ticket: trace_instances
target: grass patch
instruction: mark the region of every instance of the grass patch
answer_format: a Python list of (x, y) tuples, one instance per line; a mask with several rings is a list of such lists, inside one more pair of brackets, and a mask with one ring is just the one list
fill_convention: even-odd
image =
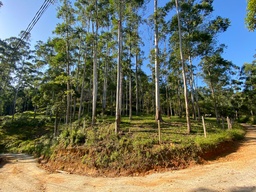
[(51, 157), (51, 161), (56, 163), (57, 169), (65, 169), (65, 165), (70, 164), (74, 164), (72, 170), (78, 169), (81, 166), (90, 169), (96, 170), (98, 174), (105, 175), (109, 172), (132, 174), (165, 168), (169, 168), (173, 169), (187, 167), (192, 161), (197, 162), (199, 159), (199, 154), (203, 151), (214, 148), (222, 142), (242, 139), (245, 133), (242, 127), (237, 124), (234, 125), (232, 130), (223, 129), (213, 118), (206, 119), (207, 138), (204, 138), (202, 123), (197, 121), (191, 120), (192, 129), (191, 134), (187, 134), (186, 120), (176, 117), (169, 118), (163, 117), (164, 121), (161, 125), (161, 144), (159, 144), (158, 135), (157, 124), (152, 116), (133, 116), (132, 121), (127, 117), (122, 117), (121, 128), (121, 134), (115, 135), (114, 130), (115, 126), (113, 117), (109, 118), (105, 116), (97, 118), (97, 124), (92, 128), (88, 119), (75, 122), (70, 127), (62, 126), (61, 133), (58, 138), (52, 138), (53, 126), (42, 116), (33, 120), (32, 114), (26, 114), (26, 116), (22, 115), (12, 122), (9, 118), (2, 121), (0, 132), (0, 144), (5, 150), (13, 152), (24, 152), (38, 156)]
[(32, 154), (37, 156), (43, 154), (49, 154), (46, 149), (42, 150), (44, 148), (49, 148), (49, 146), (45, 145), (42, 147), (42, 143), (45, 143), (46, 140), (51, 138), (51, 134), (52, 127), (49, 123), (45, 117), (41, 116), (42, 117), (33, 118), (33, 113), (27, 112), (23, 114), (19, 114), (15, 115), (15, 119), (13, 121), (10, 116), (2, 117), (0, 128), (0, 152), (4, 152), (23, 153)]

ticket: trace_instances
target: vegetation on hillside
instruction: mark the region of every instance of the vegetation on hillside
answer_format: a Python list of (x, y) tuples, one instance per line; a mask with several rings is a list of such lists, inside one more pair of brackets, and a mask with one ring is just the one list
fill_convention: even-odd
[[(54, 30), (55, 37), (51, 37), (45, 42), (39, 41), (33, 49), (30, 44), (30, 34), (26, 31), (22, 31), (19, 37), (11, 37), (0, 41), (0, 113), (1, 117), (0, 140), (1, 151), (24, 152), (44, 157), (52, 162), (66, 162), (76, 158), (89, 169), (106, 170), (111, 169), (119, 171), (129, 168), (130, 172), (145, 171), (159, 167), (174, 167), (185, 166), (192, 161), (199, 161), (199, 155), (224, 142), (243, 138), (244, 131), (234, 122), (248, 122), (255, 123), (256, 106), (255, 101), (256, 72), (255, 61), (238, 66), (222, 57), (226, 46), (218, 42), (218, 34), (225, 32), (230, 25), (229, 19), (219, 16), (213, 17), (213, 0), (172, 0), (158, 8), (158, 1), (154, 0), (154, 10), (148, 17), (144, 10), (149, 7), (153, 1), (135, 0), (126, 1), (92, 0), (88, 1), (80, 0), (60, 0), (57, 17), (61, 20)], [(144, 54), (145, 35), (140, 29), (148, 29), (148, 38), (154, 40), (154, 46), (145, 45), (150, 48), (148, 56)], [(201, 117), (212, 116), (206, 120), (207, 137), (204, 138)], [(79, 150), (79, 155), (61, 156), (68, 151)], [(145, 70), (145, 66), (149, 67), (149, 71)]]
[(62, 127), (61, 133), (58, 138), (53, 137), (52, 131), (53, 127), (49, 121), (41, 116), (33, 120), (33, 114), (29, 113), (25, 113), (13, 121), (7, 118), (2, 121), (2, 126), (0, 130), (1, 141), (0, 145), (2, 149), (11, 152), (20, 152), (32, 154), (48, 161), (45, 166), (51, 169), (60, 169), (71, 172), (77, 172), (83, 174), (88, 174), (92, 169), (96, 175), (102, 174), (109, 175), (128, 175), (145, 173), (152, 170), (173, 169), (183, 168), (192, 163), (200, 163), (205, 158), (204, 154), (219, 147), (222, 143), (232, 143), (243, 138), (245, 131), (236, 123), (231, 130), (227, 130), (227, 124), (224, 129), (217, 124), (214, 119), (206, 119), (207, 137), (204, 137), (202, 123), (196, 121), (192, 121), (193, 132), (187, 135), (186, 128), (186, 121), (177, 117), (169, 118), (163, 117), (165, 122), (162, 126), (161, 143), (159, 144), (157, 127), (154, 119), (150, 116), (135, 116), (132, 121), (125, 117), (121, 123), (121, 132), (118, 136), (115, 133), (114, 119), (105, 117), (98, 118), (94, 127), (91, 127), (90, 121), (76, 122), (72, 124), (72, 129), (68, 129), (64, 124)]

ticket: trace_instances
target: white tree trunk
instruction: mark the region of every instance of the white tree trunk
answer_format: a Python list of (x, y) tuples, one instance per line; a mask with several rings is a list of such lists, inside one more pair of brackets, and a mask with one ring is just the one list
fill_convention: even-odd
[(138, 55), (136, 52), (135, 61), (135, 75), (136, 89), (136, 115), (138, 115), (139, 105), (139, 99), (138, 86), (139, 88), (138, 81)]
[(121, 43), (122, 37), (121, 39), (122, 31), (122, 24), (121, 15), (120, 18), (118, 25), (118, 52), (117, 69), (117, 78), (116, 95), (116, 111), (115, 128), (115, 132), (117, 135), (120, 129), (121, 113), (120, 107), (122, 106), (120, 104), (121, 100), (120, 96), (121, 88), (121, 64), (122, 42)]
[(158, 27), (157, 14), (157, 10), (158, 4), (157, 6), (158, 1), (156, 0), (154, 0), (154, 8), (155, 20), (154, 18), (155, 26), (155, 35), (154, 33), (155, 39), (155, 97), (156, 113), (156, 117), (155, 117), (157, 121), (160, 120), (162, 120), (161, 117), (160, 98), (159, 87), (159, 61), (158, 56), (159, 56), (158, 39)]
[(187, 126), (187, 130), (188, 134), (190, 133), (191, 129), (190, 117), (189, 110), (188, 96), (187, 91), (187, 83), (185, 71), (185, 66), (183, 54), (182, 47), (182, 42), (181, 29), (181, 25), (180, 21), (179, 12), (178, 0), (175, 0), (177, 13), (178, 20), (179, 36), (179, 40), (180, 52), (182, 67), (182, 72), (184, 88), (184, 94), (185, 102), (186, 114)]
[[(92, 111), (92, 125), (94, 125), (96, 120), (97, 101), (98, 81), (98, 71), (97, 56), (97, 52), (98, 36), (98, 18), (96, 18), (96, 26), (94, 46), (93, 57), (93, 94)], [(96, 0), (95, 4), (96, 8), (96, 13), (97, 11), (97, 4), (98, 4), (97, 0)], [(98, 15), (97, 12), (96, 15)]]

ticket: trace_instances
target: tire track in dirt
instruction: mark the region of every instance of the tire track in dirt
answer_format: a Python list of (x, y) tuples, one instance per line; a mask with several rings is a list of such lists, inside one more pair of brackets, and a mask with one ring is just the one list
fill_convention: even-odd
[(37, 167), (36, 160), (29, 156), (22, 154), (2, 154), (10, 161), (0, 168), (0, 191), (9, 192), (31, 191), (58, 192), (68, 192), (72, 191), (85, 192), (97, 191), (102, 192), (122, 192), (126, 191), (133, 192), (159, 192), (179, 191), (190, 192), (205, 191), (214, 192), (218, 191), (239, 192), (237, 191), (249, 192), (256, 191), (256, 126), (243, 125), (247, 127), (247, 133), (244, 141), (242, 142), (237, 151), (213, 161), (209, 161), (206, 165), (196, 165), (187, 169), (162, 173), (156, 173), (142, 177), (131, 177), (105, 178), (101, 177), (97, 178), (85, 176), (66, 174), (54, 173), (50, 173)]

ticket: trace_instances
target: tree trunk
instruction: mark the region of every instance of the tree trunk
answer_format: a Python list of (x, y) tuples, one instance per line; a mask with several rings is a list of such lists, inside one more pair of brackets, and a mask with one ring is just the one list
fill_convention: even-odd
[[(94, 42), (93, 59), (93, 93), (92, 110), (92, 125), (94, 125), (96, 120), (97, 103), (97, 99), (98, 83), (98, 67), (97, 60), (98, 36), (98, 18), (96, 18), (96, 25), (95, 38)], [(97, 14), (98, 8), (98, 1), (96, 0), (95, 4), (96, 10), (96, 17), (98, 17), (98, 12)]]
[[(128, 75), (129, 81), (129, 120), (132, 120), (132, 63), (131, 65), (132, 56), (131, 52), (132, 52), (131, 44), (130, 42), (129, 51), (129, 57), (130, 61), (129, 72), (129, 77)], [(131, 38), (131, 35), (130, 36)], [(131, 40), (130, 41), (131, 43)]]
[(37, 118), (36, 117), (37, 111), (37, 106), (35, 104), (34, 110), (34, 114), (33, 119)]
[(170, 117), (170, 110), (169, 105), (170, 107), (169, 103), (170, 103), (168, 90), (168, 86), (166, 86), (166, 112), (168, 117)]
[[(121, 100), (120, 102), (121, 83), (121, 63), (122, 43), (121, 39), (122, 40), (121, 36), (122, 34), (122, 24), (121, 11), (120, 12), (118, 24), (118, 52), (117, 69), (117, 78), (116, 95), (116, 111), (115, 128), (115, 132), (117, 135), (120, 129), (121, 115), (120, 106), (121, 108), (120, 104)], [(119, 2), (119, 8), (121, 9), (121, 2)]]
[[(103, 89), (103, 94), (102, 109), (102, 113), (104, 116), (106, 109), (106, 105), (107, 95), (107, 91), (108, 75), (108, 59), (105, 64), (104, 72), (104, 76)], [(109, 51), (107, 51), (108, 53), (109, 56)]]
[(76, 108), (76, 104), (77, 100), (76, 96), (73, 96), (74, 104), (72, 114), (72, 119), (75, 120)]
[(189, 56), (190, 70), (190, 79), (189, 83), (190, 81), (191, 95), (191, 101), (193, 112), (193, 117), (195, 121), (197, 118), (196, 108), (195, 101), (195, 97), (194, 82), (193, 65), (192, 63), (191, 56)]
[(159, 82), (159, 56), (158, 39), (158, 25), (157, 16), (157, 12), (158, 4), (157, 6), (158, 1), (156, 0), (154, 0), (154, 10), (155, 16), (154, 20), (155, 28), (155, 35), (154, 33), (155, 39), (155, 98), (156, 112), (155, 117), (156, 121), (162, 121), (161, 112), (160, 103), (160, 99)]
[(17, 99), (18, 91), (19, 88), (16, 88), (15, 90), (15, 94), (13, 104), (12, 117), (12, 122), (14, 120), (14, 116), (16, 111), (16, 103)]
[[(122, 108), (123, 110), (122, 106), (123, 108), (123, 102), (122, 104), (123, 98), (123, 76), (122, 63), (120, 66), (120, 85), (119, 98), (119, 102), (120, 114), (121, 116), (123, 112)], [(120, 37), (121, 39), (121, 43), (122, 41), (122, 36)], [(122, 60), (122, 56), (120, 59)]]
[[(82, 82), (81, 90), (80, 93), (81, 91), (80, 100), (79, 107), (78, 116), (78, 120), (80, 120), (82, 112), (82, 109), (84, 97), (84, 93), (85, 79), (86, 67), (86, 63), (84, 63)], [(86, 56), (85, 57), (86, 59)]]
[(129, 80), (129, 120), (132, 120), (132, 76), (130, 71)]
[(136, 115), (138, 115), (139, 105), (139, 99), (138, 96), (139, 98), (138, 88), (139, 84), (138, 86), (138, 55), (136, 52), (135, 61), (135, 76), (136, 90)]
[(178, 0), (175, 0), (177, 13), (178, 20), (179, 36), (179, 40), (180, 52), (182, 67), (182, 72), (184, 88), (184, 92), (185, 104), (186, 112), (187, 128), (187, 133), (190, 134), (191, 130), (190, 116), (189, 109), (188, 97), (187, 90), (187, 83), (185, 71), (185, 64), (183, 56), (182, 45), (182, 40), (181, 29), (181, 25), (179, 15), (179, 11)]
[(198, 117), (198, 119), (201, 115), (199, 104), (198, 99), (198, 93), (196, 85), (195, 87), (194, 85), (195, 89), (195, 94), (196, 102), (196, 106)]
[[(54, 129), (54, 137), (57, 137), (58, 135), (57, 131), (58, 133), (58, 112), (56, 112), (55, 116)], [(57, 108), (57, 110), (58, 110), (58, 109)]]
[(178, 101), (178, 105), (179, 107), (178, 108), (179, 118), (182, 118), (182, 110), (183, 112), (182, 106), (180, 90), (179, 85), (179, 81), (178, 83), (177, 89)]
[[(67, 103), (66, 110), (66, 125), (70, 124), (69, 123), (70, 111), (70, 102), (71, 98), (70, 93), (70, 81), (71, 80), (67, 79), (67, 85), (66, 83), (67, 89), (67, 96), (66, 105)], [(70, 60), (69, 55), (70, 46), (68, 38), (69, 38), (69, 32), (67, 29), (66, 36), (66, 59), (67, 61), (66, 72), (68, 79), (70, 76), (70, 62), (69, 64)], [(67, 16), (66, 18), (66, 24), (68, 21)]]
[[(210, 87), (212, 96), (214, 103), (215, 115), (217, 123), (220, 123), (220, 119), (217, 106), (217, 102), (215, 97), (215, 93), (212, 82), (210, 80)], [(211, 75), (209, 71), (208, 73), (210, 75)]]

